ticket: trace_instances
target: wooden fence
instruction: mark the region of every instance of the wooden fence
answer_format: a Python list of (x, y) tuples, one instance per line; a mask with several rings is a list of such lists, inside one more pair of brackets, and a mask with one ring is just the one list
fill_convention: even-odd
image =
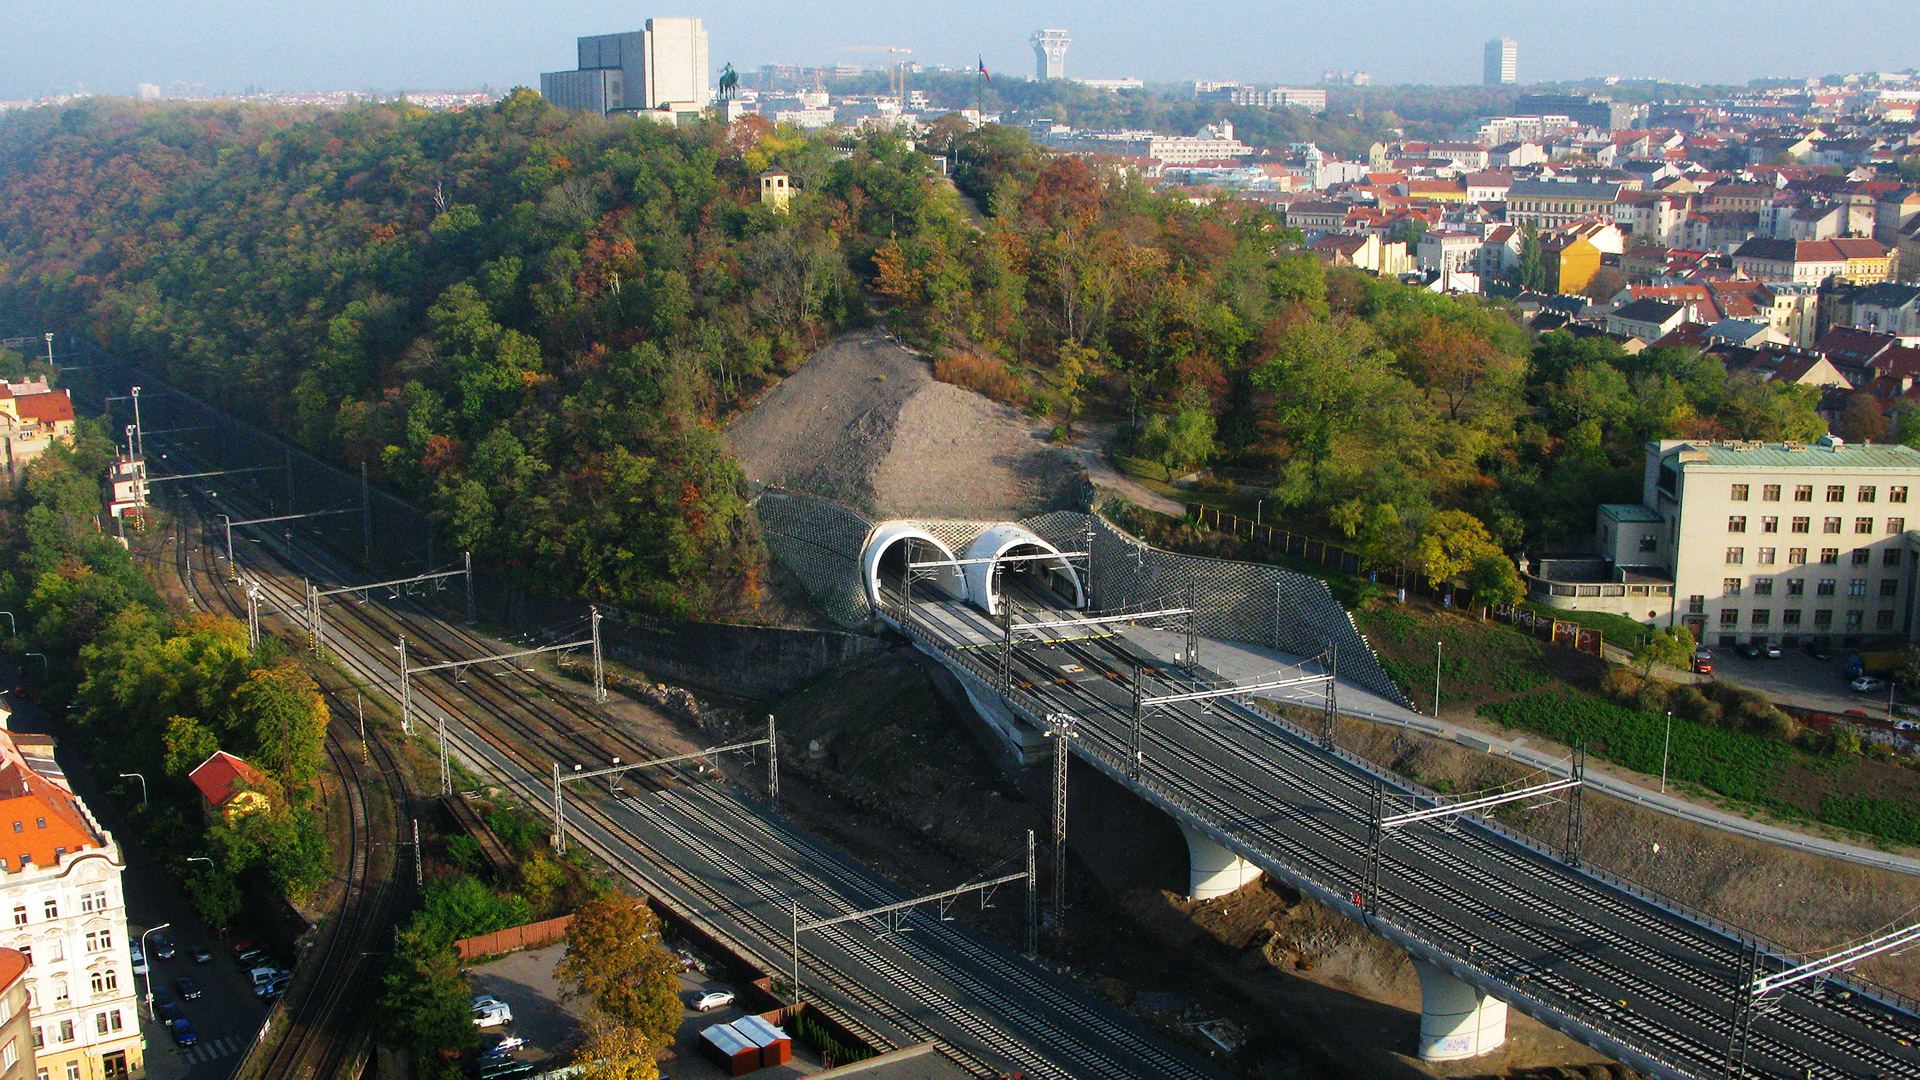
[(455, 945), (463, 961), (530, 948), (537, 948), (562, 940), (573, 916), (566, 915), (555, 918), (509, 928), (489, 934), (457, 940)]

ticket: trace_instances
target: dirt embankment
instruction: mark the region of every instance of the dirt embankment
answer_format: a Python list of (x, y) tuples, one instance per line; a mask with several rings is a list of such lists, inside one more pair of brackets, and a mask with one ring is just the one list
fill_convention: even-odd
[(750, 480), (841, 500), (877, 517), (946, 517), (998, 520), (1061, 507), (1079, 470), (1068, 455), (1046, 444), (1045, 434), (1014, 411), (975, 393), (933, 380), (927, 360), (876, 330), (847, 335), (824, 349), (727, 426), (726, 438)]

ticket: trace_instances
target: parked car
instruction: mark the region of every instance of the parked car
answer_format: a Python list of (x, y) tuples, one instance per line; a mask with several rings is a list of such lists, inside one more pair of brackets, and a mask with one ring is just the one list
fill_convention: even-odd
[(202, 990), (190, 976), (181, 975), (174, 980), (174, 985), (183, 1000), (193, 1000), (202, 997)]
[(290, 985), (291, 975), (283, 973), (280, 976), (255, 987), (256, 996), (265, 1001), (271, 1001), (283, 996)]
[(1887, 681), (1880, 678), (1871, 676), (1862, 676), (1852, 680), (1849, 684), (1850, 689), (1859, 693), (1868, 693), (1886, 690), (1888, 685)]
[(1763, 655), (1767, 658), (1774, 659), (1781, 658), (1783, 654), (1781, 646), (1769, 642), (1761, 646)]
[(169, 1021), (168, 1027), (177, 1045), (183, 1048), (196, 1045), (198, 1041), (198, 1036), (191, 1023), (186, 1017), (182, 1016)]
[(1740, 647), (1740, 652), (1743, 657), (1747, 659), (1758, 659), (1762, 657), (1763, 653), (1762, 647), (1756, 643), (1749, 643)]
[(1920, 730), (1920, 723), (1913, 720), (1896, 720), (1893, 725), (1896, 730), (1907, 731)]
[(257, 988), (264, 985), (290, 976), (290, 972), (284, 969), (269, 965), (252, 968), (249, 972), (250, 984)]
[(153, 958), (161, 960), (173, 959), (177, 954), (177, 949), (174, 943), (165, 935), (161, 933), (154, 933), (149, 936)]
[(690, 996), (689, 1005), (694, 1011), (703, 1012), (726, 1007), (734, 1003), (736, 996), (732, 991), (718, 990), (698, 992)]
[(250, 939), (243, 939), (230, 946), (229, 951), (236, 962), (244, 966), (249, 966), (254, 964), (265, 957), (266, 952), (258, 943)]
[(1713, 658), (1711, 653), (1705, 650), (1699, 650), (1693, 655), (1692, 672), (1699, 674), (1711, 674), (1713, 670)]
[(699, 967), (699, 962), (690, 950), (682, 949), (676, 951), (676, 957), (680, 971), (685, 972), (692, 971)]
[(169, 1025), (175, 1020), (184, 1018), (184, 1013), (177, 1004), (170, 1001), (157, 1001), (155, 1006), (157, 1014), (162, 1022)]
[(146, 976), (149, 971), (149, 966), (143, 950), (138, 943), (131, 943), (130, 948), (133, 975), (138, 976)]
[(1805, 650), (1809, 656), (1818, 661), (1826, 662), (1832, 659), (1833, 654), (1829, 646), (1816, 642), (1811, 642), (1806, 645)]
[(213, 952), (203, 945), (192, 945), (189, 950), (190, 955), (194, 963), (199, 964), (210, 963), (213, 959)]
[(504, 1026), (513, 1022), (513, 1014), (510, 1006), (503, 1002), (488, 998), (485, 1004), (476, 1004), (473, 1009), (473, 1022), (475, 1026), (482, 1029), (491, 1027)]

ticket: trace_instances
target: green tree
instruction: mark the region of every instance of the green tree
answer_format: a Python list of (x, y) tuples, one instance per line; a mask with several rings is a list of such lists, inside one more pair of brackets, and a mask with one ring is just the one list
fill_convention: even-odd
[(1512, 560), (1501, 552), (1485, 552), (1476, 557), (1464, 576), (1464, 583), (1473, 594), (1476, 603), (1490, 606), (1498, 603), (1515, 604), (1526, 598), (1527, 589)]
[(677, 995), (677, 964), (662, 942), (657, 916), (631, 896), (616, 894), (587, 902), (576, 911), (566, 933), (567, 951), (556, 972), (571, 988), (571, 993), (590, 1000), (595, 1010), (615, 1024), (638, 1033), (653, 1045), (661, 1045), (676, 1031), (683, 1009)]
[(641, 1029), (622, 1024), (595, 1009), (589, 1011), (583, 1022), (587, 1038), (576, 1059), (583, 1063), (579, 1076), (586, 1080), (659, 1080), (660, 1074), (657, 1061), (659, 1045)]
[(291, 662), (255, 671), (233, 692), (237, 720), (251, 731), (259, 749), (257, 762), (291, 788), (302, 787), (318, 775), (324, 746), (327, 711), (310, 676)]
[(207, 759), (219, 748), (218, 736), (189, 717), (175, 716), (167, 719), (164, 739), (166, 751), (164, 767), (168, 774), (181, 778)]
[(477, 1042), (477, 1030), (472, 1023), (469, 985), (461, 972), (459, 957), (451, 943), (416, 925), (401, 931), (383, 981), (379, 1007), (390, 1039), (411, 1052), (416, 1067), (424, 1076), (441, 1077), (458, 1075), (446, 1063), (445, 1056), (471, 1049)]
[(1459, 510), (1446, 510), (1432, 514), (1416, 547), (1415, 558), (1431, 582), (1438, 586), (1452, 581), (1485, 558), (1505, 558), (1482, 522), (1470, 514)]
[(1218, 451), (1214, 441), (1216, 426), (1213, 417), (1203, 410), (1187, 406), (1171, 416), (1157, 413), (1150, 416), (1136, 440), (1135, 446), (1139, 454), (1161, 465), (1168, 480), (1172, 479), (1176, 471), (1204, 464)]
[(1678, 670), (1688, 670), (1697, 645), (1690, 630), (1684, 626), (1656, 630), (1632, 655), (1631, 662), (1639, 668), (1644, 676), (1650, 676), (1654, 666), (1661, 665)]

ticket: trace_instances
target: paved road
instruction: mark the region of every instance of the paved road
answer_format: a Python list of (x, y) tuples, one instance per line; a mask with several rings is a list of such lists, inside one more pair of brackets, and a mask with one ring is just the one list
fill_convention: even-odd
[[(1333, 756), (1257, 711), (1224, 702), (1171, 704), (1151, 714), (1139, 737), (1143, 755), (1136, 780), (1128, 778), (1134, 664), (1165, 672), (1146, 681), (1148, 696), (1194, 686), (1133, 641), (1115, 637), (1030, 645), (1020, 650), (1014, 700), (1032, 716), (1065, 711), (1077, 716), (1075, 753), (1179, 818), (1200, 827), (1261, 866), (1428, 960), (1455, 972), (1575, 1038), (1658, 1076), (1715, 1077), (1725, 1070), (1735, 1005), (1749, 978), (1743, 940), (1633, 894), (1517, 840), (1470, 822), (1413, 825), (1395, 831), (1378, 847), (1377, 872), (1369, 873), (1370, 830), (1376, 786), (1383, 792), (1385, 813), (1419, 804), (1402, 782), (1352, 757)], [(1763, 1077), (1920, 1075), (1920, 1017), (1852, 997), (1839, 1002), (1817, 981), (1789, 987), (1773, 1001), (1777, 1009), (1754, 1020), (1747, 1059)], [(949, 654), (990, 679), (992, 661), (978, 649)]]

